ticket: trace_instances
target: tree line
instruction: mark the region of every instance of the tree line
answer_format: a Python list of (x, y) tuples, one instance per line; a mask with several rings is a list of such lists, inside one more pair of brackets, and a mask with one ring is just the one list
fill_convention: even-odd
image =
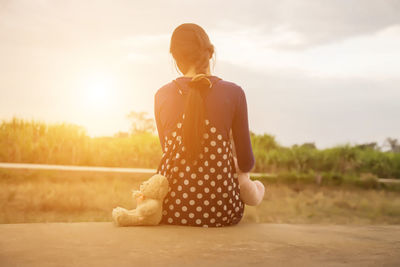
[[(3, 120), (0, 125), (0, 162), (36, 163), (90, 166), (157, 168), (162, 153), (158, 137), (155, 133), (154, 125), (145, 113), (138, 113), (132, 112), (128, 116), (132, 121), (132, 127), (130, 132), (120, 132), (108, 137), (89, 137), (84, 128), (80, 126), (68, 123), (48, 124), (40, 121), (19, 119), (15, 117), (8, 121)], [(344, 144), (324, 149), (318, 149), (314, 143), (306, 143), (289, 147), (280, 145), (272, 135), (266, 134), (259, 135), (251, 132), (251, 140), (256, 161), (253, 172), (278, 173), (288, 172), (305, 173), (320, 173), (351, 174), (358, 175), (364, 173), (368, 173), (380, 178), (400, 178), (400, 144), (396, 138), (386, 138), (387, 150), (385, 151), (375, 143), (370, 143), (355, 145)]]

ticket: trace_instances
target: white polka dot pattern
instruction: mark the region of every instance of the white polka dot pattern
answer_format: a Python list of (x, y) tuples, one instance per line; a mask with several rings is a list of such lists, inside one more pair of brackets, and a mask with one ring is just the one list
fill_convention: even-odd
[(232, 144), (229, 139), (214, 126), (210, 120), (205, 120), (206, 133), (203, 136), (202, 142), (204, 146), (203, 151), (196, 162), (191, 165), (185, 158), (185, 150), (181, 139), (182, 131), (182, 122), (177, 122), (174, 130), (164, 137), (164, 144), (162, 158), (156, 173), (162, 174), (167, 177), (170, 183), (170, 189), (164, 201), (161, 224), (171, 224), (186, 225), (204, 227), (219, 227), (236, 224), (241, 220), (244, 210), (244, 204), (239, 197), (240, 189), (234, 166), (232, 151)]

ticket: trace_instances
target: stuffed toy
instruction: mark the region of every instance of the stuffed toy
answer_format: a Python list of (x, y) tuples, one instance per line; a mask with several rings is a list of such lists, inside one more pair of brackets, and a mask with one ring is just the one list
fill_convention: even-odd
[(156, 225), (159, 224), (162, 218), (162, 204), (164, 199), (168, 192), (169, 188), (168, 180), (164, 175), (156, 174), (149, 179), (141, 184), (139, 190), (133, 190), (132, 194), (136, 208), (131, 210), (129, 210), (119, 207), (113, 209), (112, 216), (114, 223), (118, 226), (152, 225)]

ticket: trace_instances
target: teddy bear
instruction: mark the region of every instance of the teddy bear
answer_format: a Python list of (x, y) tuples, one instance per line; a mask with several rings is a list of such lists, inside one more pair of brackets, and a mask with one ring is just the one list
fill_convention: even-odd
[(141, 184), (139, 190), (132, 190), (132, 196), (134, 200), (135, 209), (129, 210), (119, 207), (113, 209), (112, 216), (114, 223), (118, 226), (154, 225), (158, 225), (162, 218), (162, 203), (169, 190), (169, 184), (167, 179), (164, 175), (156, 174)]

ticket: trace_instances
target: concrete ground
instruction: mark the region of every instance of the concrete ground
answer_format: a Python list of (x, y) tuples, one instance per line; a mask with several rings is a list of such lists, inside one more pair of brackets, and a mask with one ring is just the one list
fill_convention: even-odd
[(220, 228), (205, 228), (163, 225), (154, 227), (148, 226), (117, 228), (111, 223), (49, 223), (27, 224), (0, 224), (0, 266), (199, 266), (400, 266), (400, 226), (370, 226), (259, 224), (241, 223), (235, 226)]

